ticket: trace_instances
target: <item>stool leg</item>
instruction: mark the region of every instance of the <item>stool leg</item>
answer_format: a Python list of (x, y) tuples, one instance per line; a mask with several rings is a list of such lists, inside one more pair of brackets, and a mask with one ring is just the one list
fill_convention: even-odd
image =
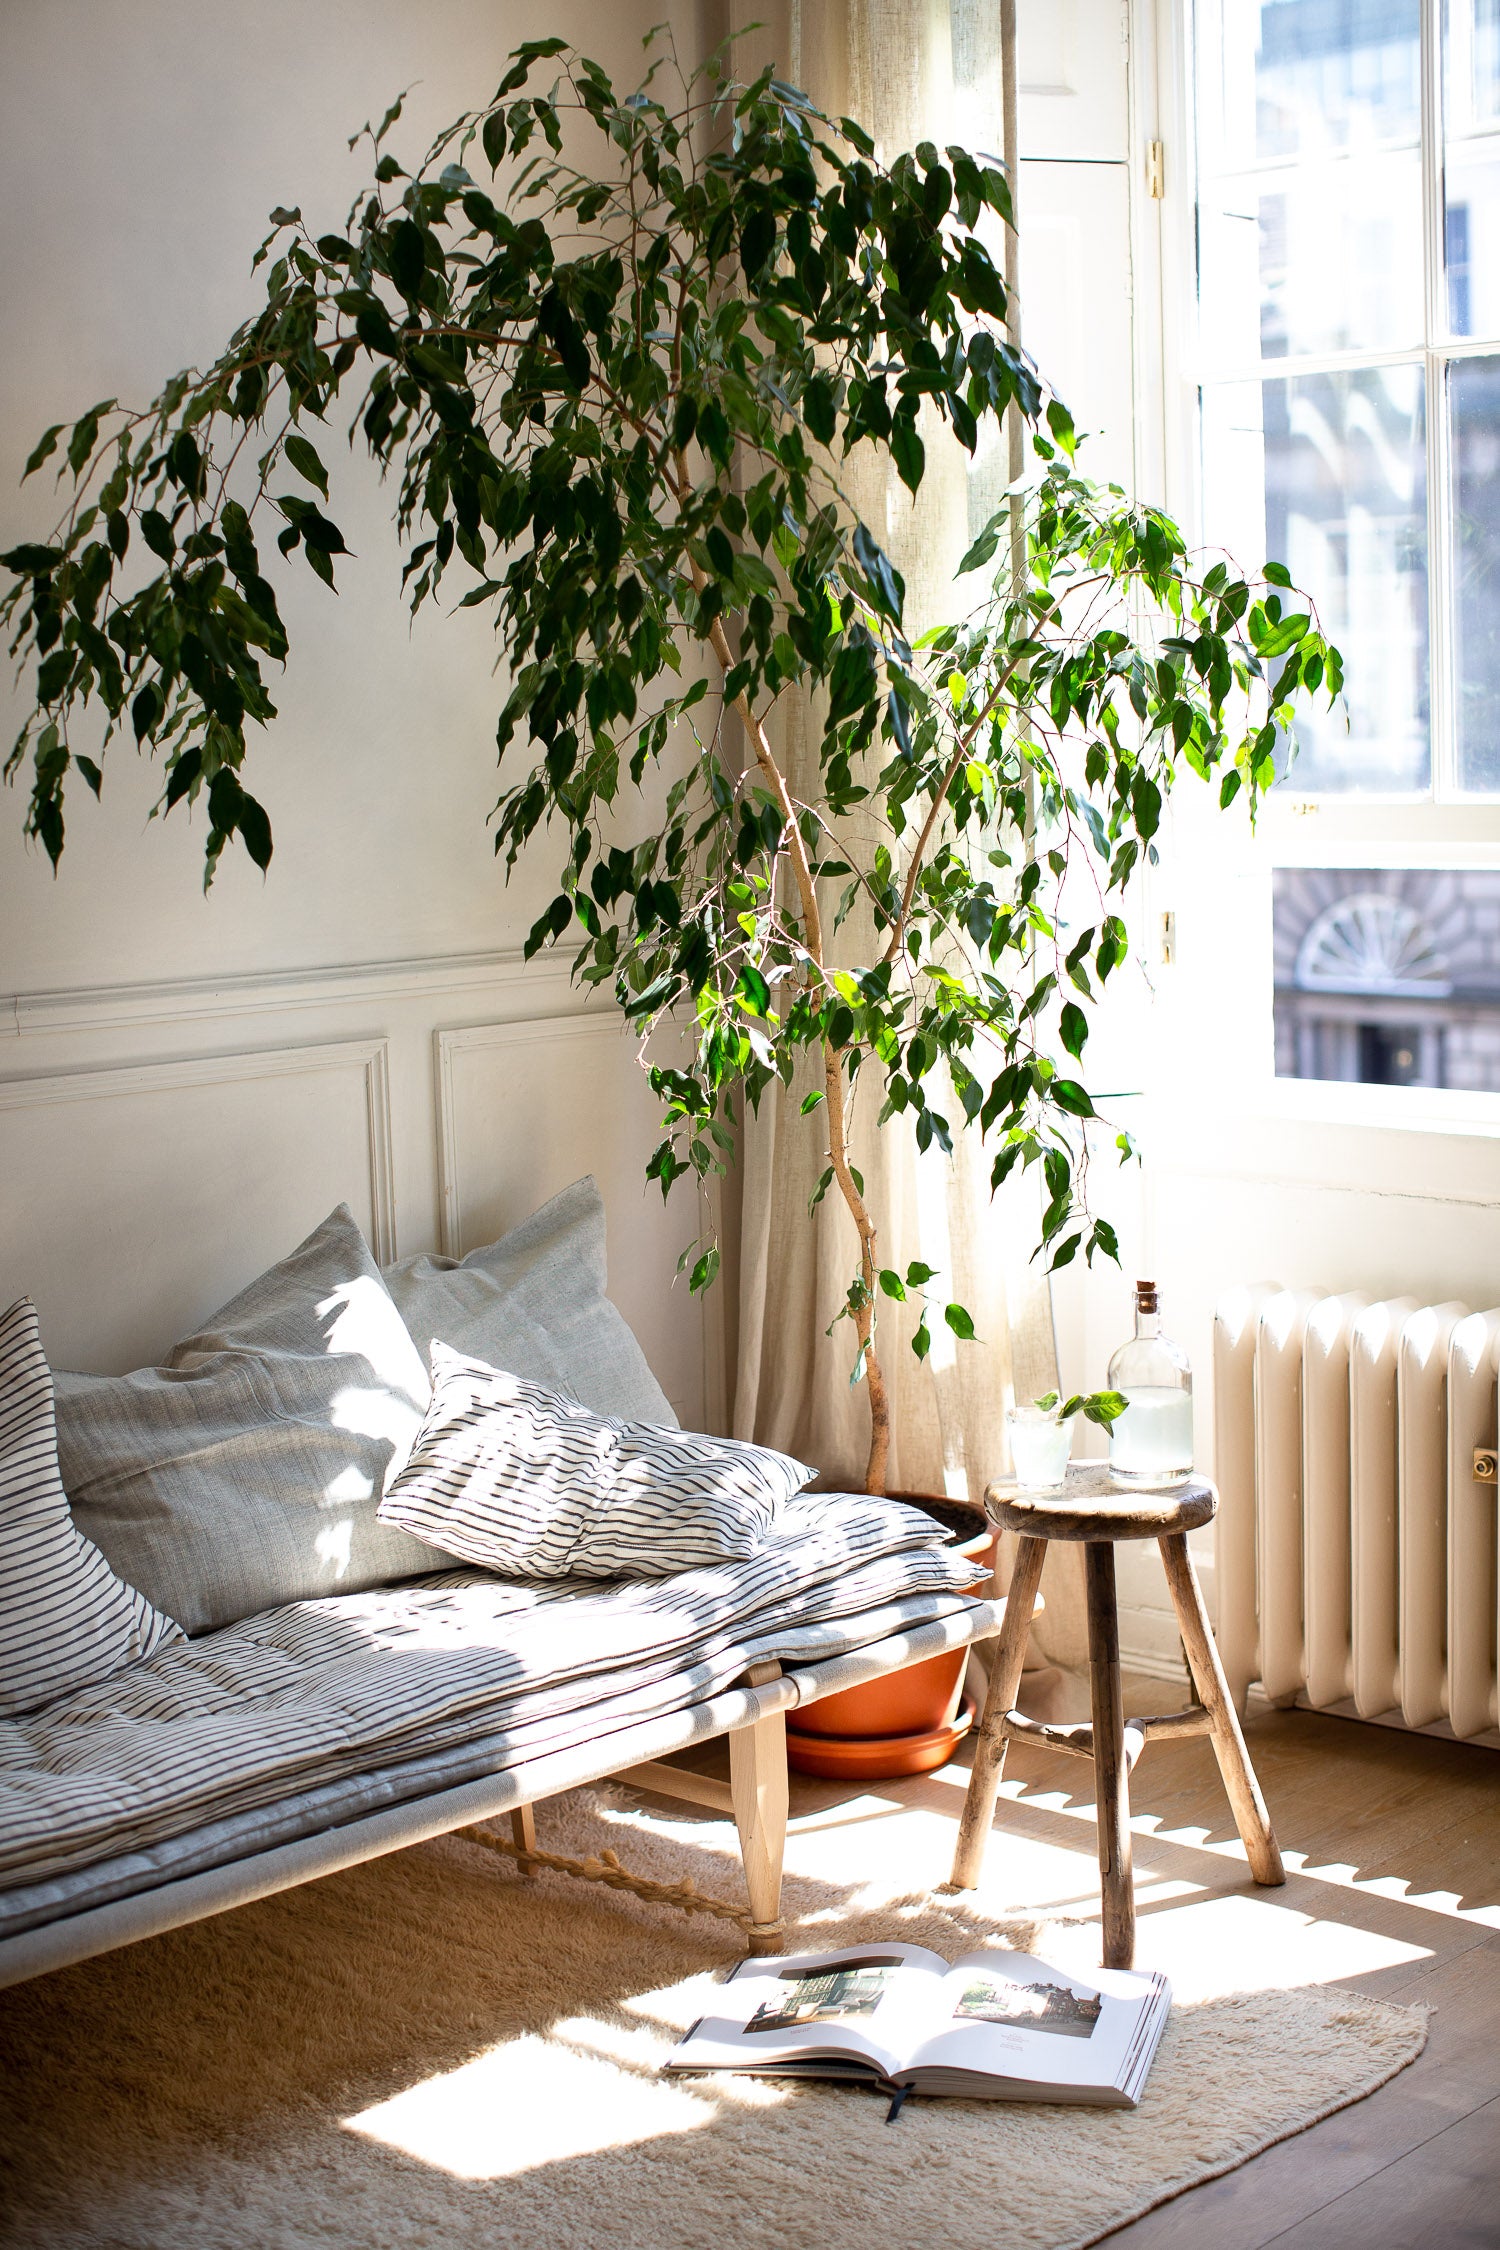
[(1198, 1693), (1212, 1720), (1211, 1736), (1224, 1784), (1255, 1882), (1266, 1887), (1284, 1883), (1284, 1867), (1263, 1796), (1253, 1771), (1204, 1605), (1185, 1533), (1171, 1533), (1158, 1541), (1182, 1638)]
[(1028, 1631), (1038, 1590), (1047, 1541), (1024, 1536), (1020, 1539), (989, 1683), (960, 1824), (951, 1881), (958, 1889), (977, 1886), (1004, 1766), (1007, 1742), (1001, 1722), (1014, 1706), (1023, 1667)]
[(1113, 1543), (1101, 1540), (1087, 1542), (1084, 1551), (1091, 1686), (1093, 1754), (1097, 1804), (1097, 1829), (1103, 1915), (1103, 1964), (1111, 1968), (1130, 1968), (1134, 1960), (1135, 1926), (1127, 1764), (1125, 1754)]

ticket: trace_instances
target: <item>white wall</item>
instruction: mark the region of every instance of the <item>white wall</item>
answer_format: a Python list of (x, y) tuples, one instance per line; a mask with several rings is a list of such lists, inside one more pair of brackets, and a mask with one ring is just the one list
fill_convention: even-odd
[[(22, 844), (20, 791), (0, 795), (0, 1300), (30, 1291), (58, 1362), (117, 1369), (153, 1354), (348, 1197), (383, 1253), (483, 1241), (583, 1170), (598, 1173), (610, 1208), (612, 1284), (684, 1420), (705, 1417), (702, 1313), (669, 1284), (694, 1211), (644, 1195), (651, 1110), (628, 1048), (609, 1022), (585, 1021), (563, 974), (518, 962), (521, 938), (555, 885), (544, 851), (507, 892), (485, 823), (497, 791), (493, 725), (506, 688), (478, 616), (406, 618), (385, 499), (365, 466), (333, 438), (334, 511), (359, 559), (341, 564), (336, 599), (301, 565), (282, 574), (293, 666), (273, 687), (281, 719), (253, 749), (245, 779), (271, 812), (277, 849), (266, 879), (233, 851), (205, 900), (200, 885), (203, 815), (146, 825), (160, 775), (120, 743), (109, 753), (103, 807), (75, 790), (60, 875)], [(704, 36), (696, 0), (547, 0), (263, 0), (234, 11), (192, 0), (52, 0), (0, 11), (0, 544), (46, 533), (52, 521), (50, 471), (16, 492), (23, 459), (43, 426), (111, 394), (141, 402), (178, 366), (212, 355), (256, 301), (249, 261), (277, 201), (338, 227), (364, 168), (346, 138), (406, 85), (414, 90), (392, 144), (410, 160), (458, 110), (488, 98), (518, 40), (561, 31), (633, 84), (645, 28), (670, 15), (689, 54)]]

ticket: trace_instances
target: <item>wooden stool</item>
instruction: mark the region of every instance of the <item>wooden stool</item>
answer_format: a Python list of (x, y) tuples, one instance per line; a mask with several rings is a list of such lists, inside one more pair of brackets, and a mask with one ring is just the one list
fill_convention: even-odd
[[(1188, 1546), (1187, 1533), (1211, 1521), (1218, 1507), (1215, 1487), (1198, 1477), (1159, 1492), (1125, 1487), (1101, 1464), (1071, 1465), (1066, 1484), (1051, 1490), (990, 1486), (985, 1499), (991, 1519), (1020, 1538), (966, 1796), (952, 1874), (953, 1885), (971, 1889), (978, 1881), (1009, 1739), (1031, 1740), (1094, 1760), (1103, 1912), (1103, 1964), (1113, 1968), (1133, 1965), (1134, 1931), (1128, 1774), (1148, 1741), (1208, 1732), (1255, 1882), (1271, 1887), (1285, 1880), (1280, 1854), (1227, 1687)], [(1115, 1541), (1156, 1537), (1200, 1705), (1167, 1715), (1123, 1720), (1114, 1558)], [(1048, 1540), (1084, 1542), (1093, 1723), (1049, 1726), (1013, 1709)]]

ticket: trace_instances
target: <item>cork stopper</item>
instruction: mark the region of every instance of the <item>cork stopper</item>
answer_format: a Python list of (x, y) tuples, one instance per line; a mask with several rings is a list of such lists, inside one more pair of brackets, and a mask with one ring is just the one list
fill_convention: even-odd
[(1158, 1296), (1156, 1283), (1152, 1280), (1138, 1280), (1135, 1285), (1137, 1312), (1143, 1314), (1155, 1314), (1158, 1310)]

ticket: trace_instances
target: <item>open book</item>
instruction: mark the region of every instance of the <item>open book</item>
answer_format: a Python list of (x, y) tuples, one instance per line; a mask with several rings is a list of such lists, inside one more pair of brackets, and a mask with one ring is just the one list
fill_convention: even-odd
[(716, 2010), (695, 2023), (665, 2065), (675, 2071), (726, 2069), (856, 2079), (922, 2094), (1136, 2106), (1168, 2015), (1171, 1989), (1160, 1973), (1098, 1969), (1088, 1981), (1009, 1950), (976, 1952), (950, 1964), (926, 1948), (884, 1943), (834, 1953), (745, 1960), (724, 1983)]

